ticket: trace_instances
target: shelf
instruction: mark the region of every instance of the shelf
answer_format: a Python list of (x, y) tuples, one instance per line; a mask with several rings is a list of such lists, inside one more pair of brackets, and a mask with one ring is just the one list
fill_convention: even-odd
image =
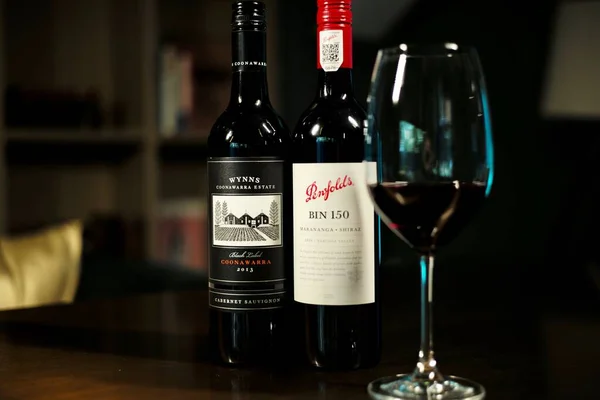
[(206, 136), (197, 134), (181, 134), (183, 135), (166, 138), (161, 138), (159, 149), (160, 157), (163, 162), (169, 163), (194, 164), (203, 163), (206, 161), (207, 153), (207, 140)]
[(6, 157), (9, 164), (36, 164), (67, 165), (119, 163), (134, 154), (139, 148), (142, 142), (141, 132), (137, 130), (78, 130), (10, 129), (6, 132)]
[(12, 129), (10, 128), (6, 130), (6, 141), (11, 142), (55, 143), (115, 143), (140, 143), (141, 139), (141, 131), (133, 129), (117, 129), (95, 130), (63, 129), (42, 129), (32, 128)]

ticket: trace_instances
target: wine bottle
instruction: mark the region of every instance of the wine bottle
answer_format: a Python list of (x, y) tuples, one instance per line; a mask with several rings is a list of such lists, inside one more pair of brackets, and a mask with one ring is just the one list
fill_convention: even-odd
[(208, 174), (209, 272), (210, 346), (214, 361), (229, 365), (239, 365), (271, 363), (284, 353), (284, 305), (286, 301), (286, 275), (284, 245), (291, 237), (287, 231), (285, 217), (288, 207), (286, 195), (286, 173), (291, 167), (286, 158), (291, 139), (289, 130), (273, 108), (269, 100), (266, 70), (266, 7), (261, 1), (238, 1), (233, 4), (232, 29), (232, 84), (229, 104), (212, 127), (208, 140)]
[(379, 221), (369, 200), (365, 176), (367, 169), (362, 161), (364, 156), (364, 132), (366, 113), (354, 96), (352, 76), (352, 16), (350, 0), (318, 0), (317, 26), (318, 30), (318, 92), (314, 101), (302, 116), (294, 132), (293, 186), (294, 248), (294, 300), (303, 309), (308, 359), (313, 366), (335, 369), (352, 369), (373, 366), (380, 360), (380, 312), (376, 287), (378, 276), (375, 266), (378, 261), (377, 233)]

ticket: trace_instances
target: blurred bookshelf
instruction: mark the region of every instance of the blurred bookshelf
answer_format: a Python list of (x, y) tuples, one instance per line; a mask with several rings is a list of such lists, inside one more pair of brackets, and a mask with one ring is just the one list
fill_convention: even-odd
[[(0, 81), (4, 95), (0, 97), (0, 202), (0, 234), (10, 235), (69, 218), (81, 218), (95, 227), (90, 237), (107, 237), (105, 226), (110, 226), (126, 243), (111, 246), (119, 249), (119, 256), (173, 262), (195, 268), (205, 268), (206, 203), (204, 182), (206, 173), (207, 138), (211, 125), (226, 105), (229, 95), (231, 0), (1, 0)], [(277, 103), (276, 33), (269, 36), (271, 94), (273, 102)], [(276, 29), (276, 0), (268, 0), (271, 33)]]
[(161, 138), (159, 151), (161, 161), (166, 163), (181, 164), (190, 164), (205, 163), (207, 156), (207, 141), (205, 135), (197, 134), (190, 134), (189, 136), (183, 135), (167, 138)]
[(51, 130), (7, 129), (5, 133), (6, 149), (6, 162), (8, 166), (61, 164), (66, 165), (99, 164), (118, 164), (128, 159), (140, 151), (142, 143), (142, 136), (140, 132), (135, 130), (123, 131), (117, 130), (103, 131)]

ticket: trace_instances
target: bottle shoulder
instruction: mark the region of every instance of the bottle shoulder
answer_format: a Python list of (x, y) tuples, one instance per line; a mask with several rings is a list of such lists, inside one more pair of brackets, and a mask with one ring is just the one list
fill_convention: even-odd
[(314, 137), (334, 137), (342, 134), (349, 135), (363, 135), (363, 130), (366, 117), (366, 113), (363, 107), (353, 98), (348, 100), (321, 98), (317, 98), (302, 115), (294, 130), (293, 136), (295, 140), (299, 140), (307, 136)]
[(219, 116), (211, 129), (208, 140), (209, 146), (213, 143), (225, 142), (230, 143), (242, 143), (250, 145), (268, 145), (272, 143), (286, 143), (290, 141), (291, 137), (289, 128), (283, 120), (272, 107), (265, 106), (249, 108), (230, 106)]

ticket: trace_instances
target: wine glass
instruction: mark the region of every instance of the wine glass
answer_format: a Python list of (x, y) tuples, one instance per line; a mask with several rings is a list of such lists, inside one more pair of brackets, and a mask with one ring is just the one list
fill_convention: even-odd
[(381, 378), (369, 383), (368, 391), (373, 399), (484, 399), (485, 389), (479, 384), (466, 379), (442, 374), (434, 356), (432, 334), (432, 278), (436, 249), (454, 239), (481, 207), (491, 190), (493, 178), (493, 145), (484, 78), (475, 48), (449, 43), (423, 46), (402, 44), (396, 47), (380, 50), (375, 63), (368, 102), (368, 117), (365, 138), (365, 159), (368, 190), (377, 212), (386, 225), (420, 255), (421, 285), (421, 342), (417, 365), (413, 373)]

